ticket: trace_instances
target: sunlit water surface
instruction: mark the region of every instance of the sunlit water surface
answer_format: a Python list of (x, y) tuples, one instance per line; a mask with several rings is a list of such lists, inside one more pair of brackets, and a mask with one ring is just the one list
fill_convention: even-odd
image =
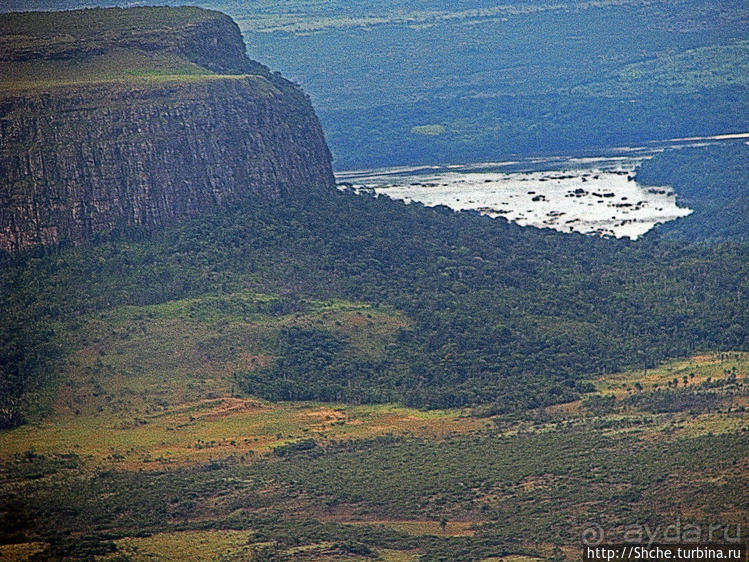
[(669, 186), (641, 186), (635, 180), (635, 168), (653, 152), (640, 149), (618, 149), (626, 155), (588, 158), (557, 157), (528, 159), (518, 161), (432, 167), (408, 167), (343, 172), (336, 175), (340, 188), (363, 192), (372, 192), (408, 202), (419, 202), (429, 206), (444, 205), (456, 210), (472, 210), (491, 217), (503, 217), (520, 225), (554, 229), (560, 231), (636, 239), (655, 226), (690, 214), (692, 210), (677, 205), (675, 194)]

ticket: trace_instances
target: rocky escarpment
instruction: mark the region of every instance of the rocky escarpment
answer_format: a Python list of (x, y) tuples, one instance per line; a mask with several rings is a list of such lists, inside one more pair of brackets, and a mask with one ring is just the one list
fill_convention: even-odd
[(144, 87), (109, 85), (87, 86), (41, 94), (8, 97), (0, 102), (0, 169), (3, 179), (0, 194), (0, 247), (6, 251), (68, 239), (78, 243), (89, 238), (92, 233), (124, 224), (157, 226), (200, 213), (208, 207), (226, 202), (235, 193), (251, 194), (265, 198), (278, 198), (296, 189), (322, 189), (333, 183), (329, 154), (319, 124), (304, 98), (283, 93), (264, 78), (252, 76), (195, 80)]
[[(260, 65), (236, 56), (236, 39), (243, 46), (238, 30), (231, 20), (223, 16), (188, 25), (182, 41), (161, 43), (193, 64), (201, 62), (221, 72), (176, 77), (168, 71), (163, 76), (44, 84), (39, 87), (5, 88), (0, 103), (0, 249), (10, 252), (34, 245), (70, 241), (81, 244), (95, 233), (124, 225), (161, 226), (223, 204), (237, 196), (276, 199), (297, 190), (325, 190), (333, 185), (331, 158), (318, 121), (307, 98), (292, 84), (268, 72)], [(213, 56), (229, 44), (227, 59)]]

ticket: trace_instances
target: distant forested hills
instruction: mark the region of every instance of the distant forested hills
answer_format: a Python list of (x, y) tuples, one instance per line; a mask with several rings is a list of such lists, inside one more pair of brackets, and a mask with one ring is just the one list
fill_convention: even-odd
[(247, 13), (231, 5), (222, 6), (241, 24), (251, 55), (297, 81), (310, 93), (327, 134), (338, 169), (413, 163), (485, 161), (508, 155), (575, 151), (666, 138), (748, 130), (749, 12), (744, 2), (731, 0), (707, 3), (690, 0), (663, 1), (581, 2), (528, 1), (499, 6), (494, 2), (474, 0), (449, 5), (428, 1), (412, 3), (387, 2), (353, 6), (345, 2), (299, 3), (295, 11), (286, 3), (283, 9), (261, 6)]

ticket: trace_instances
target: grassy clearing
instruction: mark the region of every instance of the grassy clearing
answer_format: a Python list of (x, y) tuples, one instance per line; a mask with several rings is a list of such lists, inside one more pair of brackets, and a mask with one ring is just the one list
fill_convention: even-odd
[(358, 406), (304, 403), (274, 403), (237, 395), (232, 376), (237, 371), (264, 367), (273, 361), (278, 330), (285, 326), (314, 327), (348, 335), (354, 356), (373, 357), (383, 353), (396, 330), (409, 324), (405, 318), (389, 310), (343, 301), (285, 302), (272, 295), (245, 292), (229, 295), (179, 300), (151, 306), (117, 308), (89, 319), (74, 336), (76, 350), (70, 357), (60, 378), (52, 415), (0, 435), (0, 448), (6, 457), (32, 449), (41, 454), (62, 454), (71, 452), (94, 461), (129, 469), (158, 469), (233, 457), (250, 458), (271, 452), (274, 448), (299, 439), (312, 438), (321, 443), (344, 439), (358, 439), (391, 433), (439, 438), (485, 427), (488, 422), (464, 415), (462, 411), (424, 411), (391, 405)]
[[(732, 376), (746, 376), (749, 371), (749, 353), (737, 351), (720, 353), (707, 353), (680, 360), (672, 361), (651, 369), (637, 369), (604, 375), (598, 378), (590, 380), (596, 390), (595, 394), (603, 396), (613, 396), (618, 399), (625, 398), (638, 391), (638, 383), (642, 390), (651, 390), (666, 389), (677, 380), (678, 388), (694, 389), (700, 384), (715, 381), (726, 381)], [(572, 402), (551, 406), (545, 410), (558, 416), (573, 416), (579, 413), (582, 401), (578, 400)], [(739, 397), (736, 405), (744, 404), (745, 398)]]
[(470, 521), (447, 521), (443, 530), (439, 521), (425, 520), (373, 520), (371, 521), (337, 521), (341, 523), (357, 525), (381, 525), (414, 536), (436, 536), (469, 537), (474, 536), (475, 532), (473, 527), (482, 522)]
[(46, 545), (40, 542), (30, 542), (26, 543), (0, 545), (0, 559), (4, 560), (19, 561), (24, 561), (32, 559), (36, 554), (40, 553), (44, 550)]
[(61, 377), (66, 383), (60, 390), (56, 406), (57, 414), (88, 414), (109, 411), (122, 417), (160, 413), (173, 406), (231, 396), (234, 372), (267, 366), (276, 351), (278, 331), (283, 327), (294, 326), (314, 327), (347, 334), (354, 344), (354, 354), (371, 355), (382, 353), (396, 330), (408, 324), (404, 318), (390, 311), (342, 301), (286, 303), (271, 295), (240, 293), (231, 295), (180, 300), (152, 306), (119, 308), (90, 319), (76, 336), (75, 351)]
[(117, 545), (123, 555), (130, 556), (134, 559), (151, 559), (180, 561), (184, 560), (203, 561), (226, 559), (245, 559), (251, 555), (252, 549), (248, 543), (252, 535), (252, 531), (236, 531), (232, 530), (216, 531), (188, 531), (172, 533), (162, 533), (147, 537), (130, 537), (118, 540)]
[(40, 454), (61, 454), (71, 452), (95, 462), (132, 470), (159, 470), (232, 457), (248, 460), (272, 452), (274, 448), (298, 440), (312, 438), (320, 444), (341, 440), (359, 439), (388, 434), (440, 437), (477, 430), (487, 425), (487, 421), (462, 416), (460, 411), (422, 412), (404, 407), (388, 406), (361, 406), (355, 407), (326, 404), (293, 403), (275, 404), (258, 400), (225, 397), (219, 399), (185, 403), (161, 412), (139, 418), (122, 418), (113, 413), (75, 416), (54, 416), (39, 424), (27, 425), (0, 435), (0, 448), (7, 457), (32, 449)]
[(217, 12), (191, 8), (174, 9), (162, 7), (158, 8), (114, 9), (100, 9), (47, 13), (43, 12), (3, 14), (0, 18), (0, 48), (6, 55), (0, 65), (0, 89), (10, 89), (48, 87), (53, 85), (135, 80), (144, 78), (157, 79), (191, 78), (215, 74), (199, 63), (200, 57), (190, 51), (194, 33), (209, 20), (214, 20), (214, 26), (224, 26), (229, 34), (232, 30), (227, 17)]
[(251, 67), (224, 68), (214, 67), (191, 54), (192, 34), (201, 23), (211, 18), (227, 26), (227, 18), (221, 14), (199, 9), (158, 9), (105, 10), (89, 10), (74, 12), (56, 12), (52, 21), (49, 13), (19, 14), (3, 14), (0, 18), (0, 29), (8, 32), (0, 35), (0, 50), (7, 53), (0, 63), (0, 92), (5, 94), (44, 90), (54, 88), (105, 84), (138, 87), (176, 82), (194, 83), (199, 81), (241, 79), (255, 81), (258, 95), (272, 95), (280, 93), (264, 77), (254, 74)]
[(420, 553), (413, 551), (403, 551), (388, 549), (382, 549), (378, 551), (379, 558), (386, 562), (417, 562), (420, 558)]
[(177, 9), (165, 7), (139, 7), (126, 10), (120, 9), (88, 9), (84, 11), (24, 12), (5, 14), (0, 21), (0, 31), (2, 35), (46, 36), (51, 29), (63, 39), (70, 40), (71, 36), (79, 40), (94, 37), (100, 34), (141, 33), (148, 31), (159, 31), (193, 25), (222, 16), (218, 12), (194, 7), (184, 7)]
[[(113, 559), (124, 555), (136, 560), (154, 559), (168, 561), (180, 561), (187, 560), (198, 561), (267, 559), (263, 556), (281, 556), (285, 559), (336, 560), (365, 560), (371, 558), (345, 555), (337, 551), (336, 543), (328, 541), (294, 547), (281, 547), (275, 542), (252, 541), (253, 531), (211, 531), (186, 531), (170, 533), (161, 533), (148, 537), (128, 537), (117, 541), (118, 554), (101, 558), (102, 560)], [(418, 553), (383, 549), (379, 559), (393, 561), (405, 561), (414, 560)]]
[[(596, 386), (597, 391), (603, 394), (613, 394), (620, 398), (635, 390), (635, 384), (639, 383), (645, 389), (654, 389), (666, 387), (668, 383), (676, 379), (680, 386), (694, 386), (710, 379), (714, 380), (727, 379), (733, 373), (743, 372), (745, 375), (749, 367), (749, 353), (743, 352), (729, 352), (698, 355), (685, 360), (670, 362), (653, 369), (628, 371), (604, 376), (591, 382)], [(687, 385), (683, 384), (685, 375), (687, 379)]]
[[(52, 89), (94, 85), (103, 85), (132, 88), (146, 88), (174, 84), (197, 84), (214, 81), (238, 80), (253, 85), (258, 96), (271, 97), (279, 94), (278, 90), (263, 77), (251, 74), (239, 74), (235, 75), (200, 73), (193, 74), (169, 72), (161, 73), (157, 71), (145, 68), (132, 70), (124, 75), (116, 75), (106, 74), (89, 76), (59, 77), (53, 73), (46, 79), (31, 80), (25, 79), (22, 75), (16, 79), (8, 80), (4, 78), (0, 79), (0, 91), (4, 94), (15, 94), (41, 92), (47, 91)], [(0, 65), (0, 71), (4, 71), (2, 63)], [(20, 74), (17, 70), (11, 74)]]
[(677, 92), (691, 92), (703, 89), (730, 86), (746, 86), (749, 67), (749, 41), (739, 40), (730, 44), (690, 49), (681, 52), (665, 54), (646, 61), (629, 64), (620, 70), (612, 80), (573, 88), (575, 93), (598, 94), (614, 91), (640, 94), (644, 91)]
[(196, 64), (176, 55), (168, 53), (147, 53), (129, 49), (113, 49), (112, 51), (80, 60), (69, 59), (55, 60), (14, 61), (0, 63), (2, 70), (2, 78), (0, 85), (5, 88), (16, 88), (65, 83), (100, 82), (122, 79), (164, 76), (203, 76), (216, 74)]
[[(748, 428), (745, 411), (749, 406), (749, 394), (746, 388), (746, 378), (749, 371), (749, 354), (742, 352), (699, 354), (691, 358), (667, 363), (652, 369), (627, 371), (608, 375), (591, 381), (598, 391), (581, 400), (546, 408), (545, 415), (550, 418), (539, 424), (538, 419), (533, 420), (535, 430), (548, 430), (557, 427), (559, 423), (577, 424), (591, 421), (602, 435), (633, 434), (649, 440), (665, 440), (731, 433)], [(717, 400), (714, 405), (706, 410), (698, 408), (685, 408), (680, 411), (654, 413), (632, 404), (639, 394), (660, 391), (667, 392), (666, 396), (678, 397), (679, 392), (716, 394)], [(614, 397), (616, 405), (608, 412), (588, 409), (584, 404), (595, 397)]]

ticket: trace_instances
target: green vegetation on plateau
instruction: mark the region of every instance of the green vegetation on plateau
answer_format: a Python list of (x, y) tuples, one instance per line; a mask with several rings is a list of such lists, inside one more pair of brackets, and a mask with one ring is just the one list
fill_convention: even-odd
[[(98, 82), (131, 82), (135, 80), (184, 79), (221, 74), (251, 74), (270, 75), (268, 69), (245, 58), (244, 47), (238, 37), (221, 32), (236, 26), (227, 16), (218, 12), (194, 8), (179, 8), (152, 7), (131, 9), (91, 9), (66, 12), (33, 12), (2, 14), (0, 21), (0, 90), (16, 90), (46, 88), (63, 85), (75, 85)], [(205, 33), (213, 30), (216, 46), (206, 42)]]

